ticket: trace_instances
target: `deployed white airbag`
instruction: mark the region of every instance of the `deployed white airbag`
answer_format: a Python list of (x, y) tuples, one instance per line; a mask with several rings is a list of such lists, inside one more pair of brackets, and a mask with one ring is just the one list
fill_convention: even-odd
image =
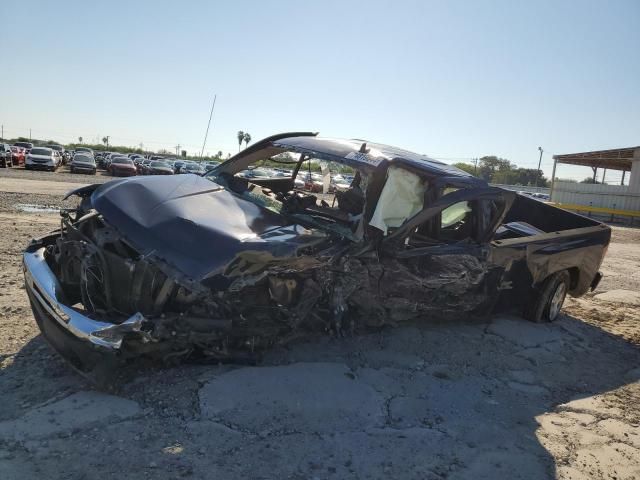
[(378, 228), (386, 235), (389, 227), (394, 228), (401, 226), (407, 220), (423, 209), (425, 185), (418, 175), (397, 167), (389, 167), (387, 174), (387, 178), (369, 225)]
[(457, 223), (464, 219), (471, 210), (468, 202), (464, 201), (463, 202), (459, 202), (443, 210), (441, 214), (441, 227), (445, 228)]

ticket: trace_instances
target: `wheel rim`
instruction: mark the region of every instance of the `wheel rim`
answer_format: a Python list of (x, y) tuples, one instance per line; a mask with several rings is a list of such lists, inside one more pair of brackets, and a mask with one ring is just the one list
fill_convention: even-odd
[(561, 282), (557, 287), (551, 300), (549, 310), (549, 318), (552, 322), (557, 317), (561, 309), (564, 299), (566, 292), (566, 286), (564, 282)]

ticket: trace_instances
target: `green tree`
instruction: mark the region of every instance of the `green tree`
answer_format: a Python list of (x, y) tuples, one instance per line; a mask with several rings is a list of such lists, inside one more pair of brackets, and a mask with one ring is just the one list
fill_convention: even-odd
[(245, 133), (241, 130), (237, 132), (237, 138), (239, 146), (239, 151), (240, 151), (242, 143), (244, 140)]
[(507, 171), (514, 167), (513, 166), (510, 161), (494, 156), (485, 156), (479, 159), (478, 176), (491, 183), (495, 174), (499, 171)]
[(524, 168), (520, 167), (506, 159), (500, 158), (496, 156), (485, 156), (479, 159), (477, 170), (475, 166), (467, 163), (456, 163), (454, 166), (471, 174), (479, 177), (490, 183), (501, 184), (530, 186), (536, 184), (536, 179), (539, 186), (548, 186), (549, 182), (544, 176), (542, 170)]
[(245, 132), (244, 135), (245, 148), (247, 147), (249, 142), (251, 141), (251, 135), (247, 132)]
[(83, 137), (81, 136), (79, 138), (78, 136), (78, 141), (81, 145), (83, 141)]
[(579, 182), (579, 183), (586, 184), (599, 184), (602, 183), (597, 180), (593, 180), (595, 179), (592, 177), (586, 177), (586, 178)]
[(475, 165), (470, 164), (462, 162), (459, 162), (452, 165), (472, 175), (476, 175), (476, 169)]

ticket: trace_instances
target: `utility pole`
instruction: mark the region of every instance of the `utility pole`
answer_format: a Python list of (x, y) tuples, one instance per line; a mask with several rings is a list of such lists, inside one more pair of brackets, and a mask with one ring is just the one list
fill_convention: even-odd
[(31, 127), (29, 130), (30, 134), (29, 132), (29, 138), (31, 142), (32, 139), (32, 134)]
[(478, 161), (478, 157), (477, 157), (473, 160), (475, 160), (474, 165), (474, 176), (477, 176), (477, 169)]
[(539, 146), (538, 149), (540, 153), (538, 167), (535, 179), (535, 185), (533, 186), (537, 187), (538, 185), (538, 179), (540, 175), (541, 160), (542, 160), (543, 151), (542, 147)]
[(0, 138), (4, 139), (4, 127), (2, 124), (2, 133)]
[(176, 151), (176, 156), (179, 156), (179, 152), (181, 145), (179, 144), (175, 147)]

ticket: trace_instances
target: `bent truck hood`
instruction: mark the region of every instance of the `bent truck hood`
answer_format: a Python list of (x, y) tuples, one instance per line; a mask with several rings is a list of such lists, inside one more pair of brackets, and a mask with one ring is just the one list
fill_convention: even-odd
[[(222, 272), (238, 253), (245, 251), (267, 251), (278, 257), (295, 255), (299, 248), (319, 242), (325, 237), (324, 233), (307, 229), (291, 222), (283, 216), (258, 206), (229, 192), (217, 184), (196, 175), (177, 175), (134, 178), (106, 183), (96, 188), (91, 195), (92, 207), (135, 248), (143, 255), (158, 258), (178, 269), (190, 280), (199, 281)], [(76, 194), (89, 193), (79, 189)]]

